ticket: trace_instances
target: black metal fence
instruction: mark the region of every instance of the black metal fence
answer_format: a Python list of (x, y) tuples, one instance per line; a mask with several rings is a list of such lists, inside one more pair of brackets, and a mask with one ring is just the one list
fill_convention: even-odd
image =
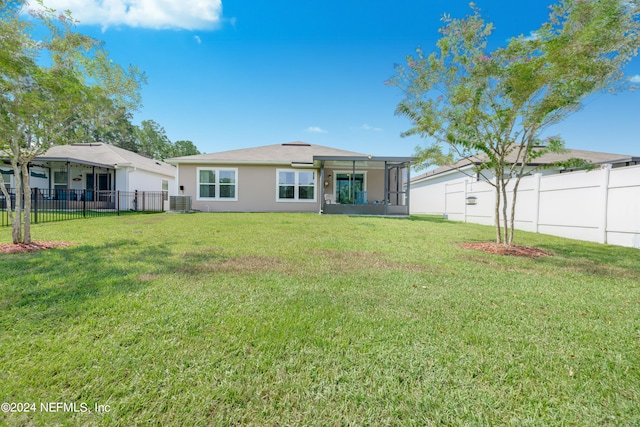
[[(39, 223), (59, 221), (81, 218), (148, 212), (163, 212), (167, 193), (163, 191), (138, 191), (130, 192), (110, 190), (106, 191), (54, 189), (45, 189), (33, 188), (31, 196), (31, 223)], [(0, 225), (5, 226), (11, 225), (7, 212), (7, 199), (0, 191)], [(15, 207), (16, 191), (10, 188), (9, 193), (12, 200), (12, 207)]]

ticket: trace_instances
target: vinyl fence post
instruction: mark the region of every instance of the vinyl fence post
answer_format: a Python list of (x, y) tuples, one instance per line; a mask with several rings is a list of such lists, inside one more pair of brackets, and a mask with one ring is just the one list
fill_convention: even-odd
[(601, 216), (601, 243), (606, 244), (608, 243), (608, 208), (609, 190), (610, 176), (612, 165), (610, 164), (605, 164), (602, 168), (603, 172), (603, 176), (601, 186), (602, 207)]
[(468, 184), (468, 179), (465, 179), (463, 184), (464, 188), (463, 195), (464, 218), (464, 221), (466, 224), (467, 220), (467, 211), (468, 207), (467, 204)]
[(537, 172), (533, 177), (534, 181), (534, 193), (535, 191), (534, 199), (535, 203), (534, 214), (534, 232), (537, 233), (539, 232), (539, 222), (541, 206), (540, 205), (541, 184), (542, 174)]

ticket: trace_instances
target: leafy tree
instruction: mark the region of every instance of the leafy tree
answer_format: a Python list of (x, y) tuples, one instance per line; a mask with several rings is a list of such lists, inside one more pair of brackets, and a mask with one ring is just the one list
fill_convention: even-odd
[(111, 119), (105, 123), (101, 123), (93, 128), (91, 136), (92, 142), (102, 142), (114, 145), (133, 152), (137, 152), (138, 150), (136, 135), (136, 126), (131, 123), (132, 117), (131, 112), (125, 109), (120, 109), (120, 111), (115, 111)]
[(171, 157), (177, 157), (195, 155), (200, 154), (200, 152), (197, 148), (192, 141), (186, 140), (177, 140), (173, 145), (173, 153)]
[[(57, 14), (52, 9), (30, 10), (31, 20), (24, 19), (21, 14), (23, 1), (9, 1), (0, 4), (2, 18), (0, 27), (0, 148), (9, 159), (14, 172), (16, 194), (14, 206), (0, 174), (0, 187), (7, 202), (7, 210), (12, 223), (12, 238), (14, 243), (30, 243), (30, 212), (31, 194), (28, 165), (36, 156), (44, 154), (51, 145), (68, 143), (71, 133), (82, 134), (86, 130), (79, 124), (90, 122), (98, 123), (108, 121), (115, 112), (134, 109), (139, 105), (139, 89), (145, 78), (134, 66), (124, 69), (111, 61), (99, 42), (74, 31), (74, 22), (69, 14)], [(20, 194), (25, 196), (23, 209)], [(42, 36), (37, 38), (35, 28)]]
[[(507, 46), (488, 52), (487, 44), (494, 27), (483, 20), (479, 11), (472, 2), (472, 14), (463, 19), (455, 19), (445, 15), (440, 39), (434, 52), (427, 55), (420, 49), (407, 58), (406, 66), (398, 66), (396, 76), (388, 83), (402, 89), (406, 95), (397, 107), (396, 113), (409, 119), (414, 127), (402, 135), (419, 135), (430, 140), (430, 144), (417, 150), (417, 156), (425, 164), (438, 164), (458, 158), (476, 156), (484, 161), (475, 172), (495, 188), (496, 242), (513, 244), (515, 207), (518, 185), (528, 165), (545, 153), (562, 151), (565, 143), (559, 138), (552, 138), (543, 144), (539, 136), (547, 128), (579, 110), (586, 96), (601, 90), (617, 91), (629, 88), (629, 80), (624, 78), (622, 69), (637, 53), (640, 42), (640, 8), (638, 0), (563, 0), (550, 8), (549, 21), (529, 37), (520, 36), (511, 39)], [(508, 186), (513, 183), (511, 213), (507, 212)], [(573, 166), (583, 164), (577, 158), (570, 161)]]
[(136, 136), (137, 153), (152, 158), (162, 160), (173, 157), (191, 155), (200, 153), (196, 146), (191, 141), (181, 140), (172, 143), (168, 137), (164, 128), (153, 120), (144, 120), (135, 132)]
[(115, 105), (111, 100), (106, 99), (102, 105), (99, 113), (94, 117), (87, 117), (77, 113), (71, 120), (75, 125), (68, 128), (67, 132), (64, 136), (65, 139), (77, 143), (86, 143), (101, 142), (114, 145), (132, 151), (137, 152), (136, 127), (131, 123), (132, 117), (131, 111), (121, 106)]
[(138, 152), (140, 154), (152, 158), (162, 160), (171, 156), (172, 152), (172, 144), (170, 140), (167, 136), (164, 128), (153, 120), (144, 120), (138, 128), (136, 128), (136, 136)]

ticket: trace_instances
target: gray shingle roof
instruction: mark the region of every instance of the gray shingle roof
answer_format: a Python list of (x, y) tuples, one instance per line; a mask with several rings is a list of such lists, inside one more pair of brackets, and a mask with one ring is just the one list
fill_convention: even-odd
[(297, 141), (287, 143), (270, 145), (205, 154), (179, 157), (166, 160), (172, 164), (189, 163), (200, 163), (205, 164), (209, 163), (236, 164), (278, 164), (305, 163), (312, 164), (314, 156), (330, 156), (363, 157), (368, 155), (366, 154), (349, 151)]
[(103, 165), (115, 168), (129, 166), (143, 169), (148, 171), (173, 177), (175, 176), (175, 167), (167, 163), (142, 156), (138, 154), (109, 144), (99, 143), (93, 143), (89, 144), (76, 144), (53, 146), (43, 155), (36, 158), (36, 160), (45, 161), (74, 161), (81, 163)]
[[(623, 164), (627, 163), (640, 162), (640, 157), (622, 154), (618, 154), (580, 150), (568, 149), (561, 153), (546, 153), (528, 164), (532, 166), (541, 166), (568, 160), (572, 158), (576, 158), (585, 160), (595, 165), (606, 164)], [(485, 154), (461, 159), (453, 165), (446, 165), (419, 175), (412, 178), (411, 181), (417, 181), (454, 170), (467, 167), (473, 164), (481, 164), (486, 158)], [(507, 159), (513, 163), (517, 158), (515, 152)]]

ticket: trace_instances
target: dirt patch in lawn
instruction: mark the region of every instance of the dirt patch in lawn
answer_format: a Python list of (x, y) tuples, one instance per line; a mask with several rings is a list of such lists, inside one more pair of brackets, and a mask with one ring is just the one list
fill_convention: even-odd
[(537, 248), (526, 246), (510, 245), (500, 244), (493, 242), (478, 242), (474, 243), (461, 243), (460, 246), (466, 249), (483, 251), (483, 252), (500, 255), (518, 256), (522, 257), (535, 258), (551, 256), (556, 255), (551, 252)]
[(302, 254), (295, 260), (271, 256), (248, 255), (240, 256), (226, 256), (218, 249), (212, 249), (199, 252), (193, 252), (183, 253), (182, 258), (187, 262), (178, 270), (190, 274), (199, 274), (215, 272), (232, 273), (259, 273), (272, 272), (289, 274), (310, 273), (331, 271), (337, 273), (346, 273), (362, 271), (380, 270), (384, 271), (393, 270), (424, 271), (424, 266), (394, 261), (379, 253), (360, 251), (314, 250)]
[(201, 260), (192, 264), (183, 266), (180, 270), (186, 273), (192, 274), (218, 272), (249, 273), (279, 272), (292, 273), (296, 271), (296, 267), (276, 257), (258, 256), (223, 257), (219, 256), (213, 256), (208, 260)]
[(358, 251), (317, 250), (309, 251), (309, 255), (320, 258), (320, 263), (325, 262), (332, 271), (341, 272), (347, 272), (367, 270), (393, 270), (424, 271), (424, 266), (394, 261), (383, 254), (374, 252)]
[(42, 250), (46, 250), (56, 248), (62, 248), (72, 246), (73, 244), (69, 242), (58, 242), (47, 241), (43, 242), (33, 242), (29, 244), (22, 243), (16, 244), (8, 243), (0, 244), (0, 254), (11, 254), (31, 252)]

